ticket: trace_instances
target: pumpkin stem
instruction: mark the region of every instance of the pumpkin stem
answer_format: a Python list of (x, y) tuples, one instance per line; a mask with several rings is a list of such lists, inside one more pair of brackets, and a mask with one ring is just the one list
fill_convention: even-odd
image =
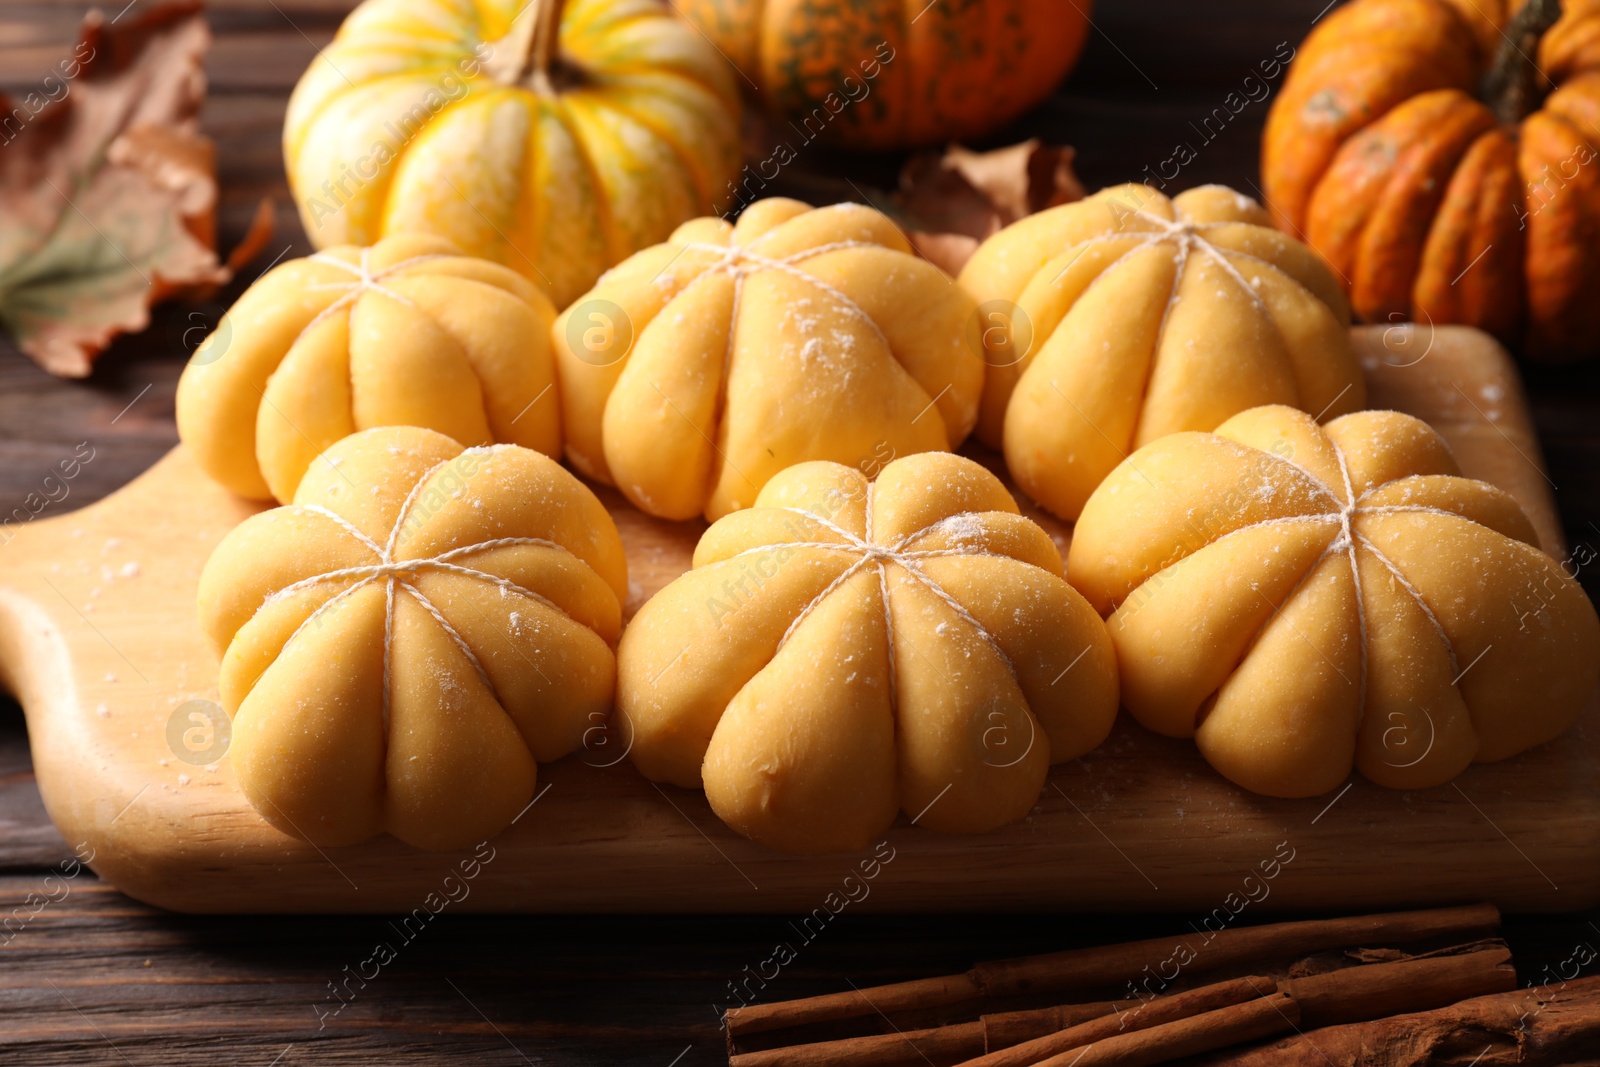
[(553, 77), (559, 65), (559, 33), (566, 0), (529, 0), (515, 17), (507, 34), (492, 45), (492, 52), (484, 64), (492, 77), (503, 84), (525, 84), (537, 92), (552, 94), (556, 91)]
[(1539, 43), (1543, 36), (1559, 19), (1562, 13), (1560, 0), (1527, 0), (1507, 26), (1493, 62), (1484, 78), (1484, 97), (1501, 123), (1507, 126), (1515, 126), (1537, 109), (1551, 86), (1539, 68), (1537, 58)]
[(538, 22), (529, 53), (528, 64), (530, 74), (539, 88), (546, 86), (558, 54), (560, 29), (565, 0), (529, 0), (539, 8), (534, 15)]

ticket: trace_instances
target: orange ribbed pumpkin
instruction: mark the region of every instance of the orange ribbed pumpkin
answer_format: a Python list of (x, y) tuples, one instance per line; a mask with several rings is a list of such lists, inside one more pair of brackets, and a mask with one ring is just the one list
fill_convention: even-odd
[(1091, 0), (851, 0), (675, 0), (674, 6), (702, 30), (739, 69), (775, 116), (793, 123), (802, 138), (851, 147), (881, 149), (974, 138), (1000, 128), (1047, 96), (1078, 60), (1087, 32)]
[(1275, 222), (1314, 247), (1346, 282), (1356, 314), (1370, 321), (1414, 320), (1474, 325), (1517, 343), (1534, 359), (1571, 360), (1600, 354), (1600, 75), (1600, 0), (1532, 0), (1525, 7), (1514, 0), (1357, 0), (1329, 15), (1305, 40), (1269, 116), (1263, 142), (1263, 185)]

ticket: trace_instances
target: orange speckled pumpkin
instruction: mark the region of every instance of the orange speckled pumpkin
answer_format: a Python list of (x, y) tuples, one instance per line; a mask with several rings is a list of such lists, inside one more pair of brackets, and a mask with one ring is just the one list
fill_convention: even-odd
[(739, 104), (734, 75), (703, 36), (677, 18), (664, 0), (363, 0), (303, 75), (288, 104), (283, 143), (290, 184), (307, 233), (315, 247), (369, 245), (394, 232), (421, 232), (443, 237), (467, 252), (514, 269), (542, 288), (558, 308), (589, 288), (605, 269), (664, 238), (685, 220), (716, 211), (740, 165)]
[(1000, 128), (1047, 96), (1076, 62), (1088, 31), (1089, 0), (850, 0), (675, 0), (675, 5), (732, 60), (774, 115), (792, 122), (804, 138), (859, 148), (883, 149), (974, 138)]
[(1355, 313), (1370, 321), (1417, 320), (1478, 326), (1516, 343), (1535, 359), (1570, 360), (1600, 354), (1600, 100), (1600, 0), (1532, 0), (1525, 7), (1514, 0), (1356, 0), (1328, 15), (1306, 39), (1272, 108), (1263, 141), (1263, 186), (1276, 223), (1311, 244), (1345, 280)]

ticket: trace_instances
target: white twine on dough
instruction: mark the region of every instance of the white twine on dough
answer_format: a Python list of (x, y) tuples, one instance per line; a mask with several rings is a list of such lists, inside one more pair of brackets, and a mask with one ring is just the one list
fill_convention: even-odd
[[(674, 261), (685, 252), (693, 251), (717, 256), (716, 260), (702, 268), (680, 287), (679, 293), (701, 278), (722, 274), (732, 277), (734, 288), (718, 393), (725, 392), (730, 378), (742, 303), (745, 277), (765, 271), (775, 270), (789, 275), (829, 296), (852, 317), (865, 324), (893, 357), (893, 349), (886, 335), (873, 317), (846, 293), (813, 274), (798, 268), (796, 264), (821, 255), (848, 249), (887, 249), (877, 242), (850, 239), (826, 243), (779, 258), (762, 256), (754, 250), (780, 230), (774, 227), (747, 245), (721, 245), (708, 242), (689, 242), (680, 246)], [(712, 436), (698, 426), (693, 426), (709, 441)]]
[[(1346, 495), (1342, 500), (1328, 484), (1301, 465), (1275, 454), (1275, 458), (1310, 478), (1319, 493), (1326, 496), (1338, 507), (1337, 511), (1266, 519), (1231, 530), (1204, 546), (1209, 547), (1235, 535), (1266, 527), (1306, 522), (1339, 522), (1340, 530), (1282, 600), (1286, 605), (1331, 554), (1346, 553), (1350, 563), (1359, 630), (1360, 666), (1359, 694), (1365, 707), (1369, 656), (1369, 627), (1356, 544), (1372, 553), (1410, 597), (1432, 626), (1446, 652), (1453, 675), (1459, 672), (1458, 657), (1448, 634), (1422, 594), (1404, 575), (1398, 566), (1367, 537), (1354, 529), (1353, 522), (1358, 516), (1414, 513), (1435, 515), (1471, 521), (1458, 512), (1426, 505), (1385, 505), (1362, 507), (1359, 502), (1383, 486), (1372, 486), (1358, 497), (1355, 493), (1345, 452), (1331, 438), (1329, 442), (1338, 463)], [(1282, 606), (1274, 605), (1275, 612)]]
[(1358, 694), (1364, 710), (1367, 698), (1368, 652), (1369, 633), (1364, 594), (1353, 525), (1353, 519), (1358, 503), (1345, 452), (1330, 438), (1338, 465), (1345, 492), (1339, 516), (1341, 534), (1332, 542), (1335, 546), (1343, 542), (1349, 557), (1359, 627), (1360, 675)]
[[(1206, 231), (1233, 225), (1255, 225), (1241, 220), (1227, 220), (1205, 223), (1197, 223), (1185, 220), (1170, 221), (1141, 207), (1130, 210), (1129, 214), (1158, 228), (1154, 231), (1135, 231), (1126, 235), (1120, 233), (1102, 234), (1078, 243), (1078, 248), (1137, 237), (1136, 243), (1098, 274), (1091, 287), (1130, 255), (1152, 244), (1172, 242), (1179, 248), (1179, 268), (1174, 277), (1173, 290), (1168, 303), (1168, 311), (1176, 297), (1183, 266), (1191, 249), (1196, 249), (1206, 254), (1232, 278), (1261, 312), (1268, 313), (1265, 302), (1224, 253), (1201, 234)], [(1264, 264), (1282, 272), (1282, 268), (1259, 255), (1228, 248), (1228, 253)], [(1066, 271), (1064, 267), (1052, 283), (1058, 283)]]
[[(1192, 249), (1205, 253), (1234, 281), (1260, 313), (1271, 319), (1270, 310), (1261, 296), (1220, 249), (1201, 235), (1205, 231), (1231, 225), (1254, 225), (1237, 219), (1206, 223), (1167, 220), (1141, 207), (1129, 210), (1129, 214), (1156, 227), (1155, 232), (1138, 230), (1127, 233), (1102, 234), (1080, 242), (1074, 247), (1079, 251), (1052, 281), (1052, 287), (1058, 284), (1088, 246), (1132, 240), (1133, 244), (1098, 272), (1085, 289), (1085, 293), (1097, 285), (1127, 259), (1144, 248), (1170, 242), (1176, 244), (1175, 265), (1172, 286), (1163, 310), (1153, 350), (1159, 352), (1169, 318), (1178, 300), (1180, 287)], [(1260, 256), (1229, 248), (1231, 254), (1261, 263), (1281, 272), (1283, 268)]]
[[(1171, 315), (1178, 302), (1181, 284), (1193, 249), (1207, 254), (1242, 290), (1259, 313), (1271, 320), (1271, 313), (1264, 300), (1221, 250), (1201, 235), (1205, 231), (1232, 225), (1253, 225), (1237, 220), (1197, 223), (1189, 221), (1170, 221), (1141, 207), (1129, 210), (1128, 214), (1158, 228), (1154, 231), (1138, 230), (1097, 235), (1075, 244), (1072, 259), (1052, 278), (1051, 287), (1058, 286), (1069, 270), (1090, 246), (1128, 241), (1134, 242), (1099, 271), (1080, 294), (1080, 299), (1109, 276), (1124, 262), (1143, 249), (1168, 242), (1175, 244), (1173, 281), (1159, 321), (1152, 352), (1159, 355)], [(1263, 257), (1229, 248), (1230, 253), (1265, 265), (1281, 272), (1282, 268)]]
[(552, 548), (572, 556), (566, 546), (547, 539), (528, 537), (497, 538), (450, 549), (434, 556), (401, 560), (394, 559), (400, 534), (416, 499), (433, 474), (449, 463), (447, 459), (424, 471), (403, 501), (385, 545), (379, 545), (348, 520), (320, 504), (302, 505), (298, 509), (329, 519), (379, 557), (375, 563), (333, 570), (301, 579), (268, 595), (254, 614), (303, 590), (330, 582), (352, 580), (352, 584), (323, 603), (301, 623), (283, 644), (285, 649), (299, 634), (334, 606), (361, 589), (381, 580), (385, 586), (385, 612), (383, 645), (382, 713), (385, 732), (389, 728), (393, 628), (397, 592), (405, 592), (434, 618), (473, 667), (484, 686), (496, 700), (500, 699), (488, 674), (471, 647), (439, 609), (409, 578), (428, 571), (452, 574), (490, 583), (498, 588), (538, 602), (561, 613), (563, 609), (543, 595), (500, 576), (454, 562), (457, 558), (502, 547), (529, 546)]
[(307, 257), (308, 261), (338, 268), (356, 276), (351, 282), (322, 282), (305, 286), (306, 291), (343, 290), (344, 294), (327, 306), (307, 323), (296, 336), (296, 342), (315, 327), (341, 310), (353, 304), (360, 296), (369, 291), (380, 293), (405, 306), (415, 308), (415, 304), (401, 293), (380, 283), (385, 279), (422, 263), (441, 259), (458, 258), (442, 254), (428, 254), (411, 257), (375, 272), (371, 270), (370, 259), (372, 248), (366, 247), (361, 249), (358, 263), (354, 264), (326, 253), (319, 252)]
[(851, 315), (868, 326), (888, 349), (888, 339), (874, 319), (843, 291), (794, 265), (808, 259), (836, 251), (854, 248), (883, 248), (874, 242), (847, 240), (824, 244), (797, 252), (782, 258), (770, 258), (753, 252), (753, 246), (721, 245), (693, 241), (682, 246), (682, 251), (694, 251), (716, 255), (718, 259), (701, 270), (685, 286), (705, 277), (725, 274), (734, 280), (734, 293), (723, 363), (724, 382), (730, 372), (745, 279), (748, 275), (770, 270), (776, 270), (801, 280), (829, 296)]
[(868, 566), (876, 566), (883, 605), (889, 670), (889, 693), (892, 706), (896, 705), (897, 681), (895, 627), (887, 569), (889, 563), (898, 564), (906, 573), (937, 596), (992, 649), (1021, 688), (1021, 681), (1013, 662), (998, 641), (965, 606), (920, 567), (919, 560), (963, 556), (984, 556), (1009, 560), (1016, 557), (971, 546), (959, 546), (947, 549), (911, 550), (911, 544), (961, 518), (974, 514), (969, 511), (947, 516), (888, 545), (873, 542), (873, 510), (875, 483), (868, 483), (863, 537), (818, 514), (802, 508), (786, 507), (773, 509), (800, 515), (845, 539), (841, 542), (821, 541), (776, 542), (755, 546), (730, 555), (724, 561), (780, 549), (814, 549), (856, 553), (860, 556), (803, 607), (782, 635), (773, 656), (785, 646), (804, 620), (835, 591)]

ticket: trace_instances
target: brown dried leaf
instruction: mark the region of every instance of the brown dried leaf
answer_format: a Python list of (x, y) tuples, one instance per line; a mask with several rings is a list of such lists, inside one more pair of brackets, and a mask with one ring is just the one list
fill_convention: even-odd
[(912, 157), (903, 168), (895, 201), (910, 223), (911, 238), (920, 253), (950, 273), (958, 271), (983, 239), (1029, 214), (1083, 198), (1085, 191), (1072, 169), (1073, 148), (1046, 145), (1035, 138), (1016, 145), (987, 152), (974, 152), (957, 145)]
[(116, 27), (95, 10), (85, 18), (79, 45), (46, 82), (47, 91), (0, 104), (0, 318), (23, 350), (53, 374), (82, 377), (115, 334), (146, 327), (151, 304), (167, 296), (225, 282), (230, 274), (215, 255), (216, 186), (213, 144), (199, 133), (197, 115), (206, 90), (201, 61), (211, 39), (196, 0), (157, 7)]
[(958, 274), (977, 249), (981, 243), (978, 239), (961, 233), (934, 233), (912, 230), (907, 235), (916, 253), (953, 277)]

